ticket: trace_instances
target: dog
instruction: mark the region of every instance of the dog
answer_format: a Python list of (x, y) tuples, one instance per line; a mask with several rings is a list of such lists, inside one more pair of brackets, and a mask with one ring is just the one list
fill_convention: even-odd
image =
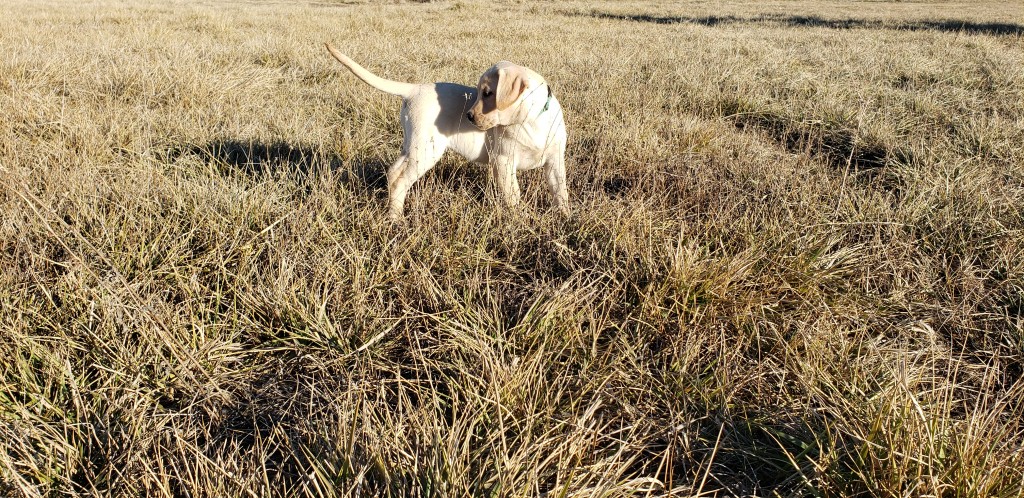
[(569, 212), (564, 156), (567, 137), (562, 108), (544, 78), (530, 69), (505, 61), (499, 62), (482, 73), (476, 88), (454, 83), (415, 84), (388, 80), (377, 76), (338, 51), (330, 43), (324, 43), (330, 54), (364, 82), (380, 91), (402, 97), (403, 103), (400, 115), (404, 136), (401, 154), (387, 171), (390, 219), (397, 221), (403, 219), (405, 199), (412, 185), (436, 164), (446, 150), (451, 149), (471, 162), (489, 165), (500, 197), (506, 206), (515, 207), (521, 200), (516, 172), (542, 167), (555, 207), (565, 215)]

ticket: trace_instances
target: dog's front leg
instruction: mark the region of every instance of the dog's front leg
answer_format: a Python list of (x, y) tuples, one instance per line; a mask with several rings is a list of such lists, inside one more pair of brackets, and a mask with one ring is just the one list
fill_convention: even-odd
[(568, 197), (564, 159), (564, 152), (550, 158), (544, 163), (544, 171), (554, 205), (562, 214), (567, 215), (570, 213)]
[(518, 205), (520, 198), (520, 190), (516, 174), (517, 164), (513, 158), (506, 155), (499, 155), (491, 159), (492, 172), (499, 196), (505, 205), (511, 207)]

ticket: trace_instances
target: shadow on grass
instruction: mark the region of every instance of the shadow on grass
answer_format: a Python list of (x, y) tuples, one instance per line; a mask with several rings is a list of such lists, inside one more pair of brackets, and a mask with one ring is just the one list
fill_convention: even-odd
[(828, 19), (816, 16), (802, 16), (771, 14), (764, 14), (756, 16), (660, 16), (645, 14), (622, 14), (594, 11), (593, 12), (565, 13), (569, 15), (659, 24), (694, 24), (712, 27), (742, 24), (761, 24), (811, 28), (818, 27), (834, 29), (882, 29), (916, 31), (935, 31), (990, 35), (1024, 35), (1024, 26), (1015, 23), (979, 22), (960, 20), (918, 20), (894, 21), (859, 19)]
[(616, 175), (612, 177), (605, 179), (602, 183), (603, 190), (610, 198), (615, 199), (626, 197), (636, 186), (636, 180), (623, 175)]
[[(197, 145), (189, 145), (172, 149), (168, 155), (170, 160), (190, 155), (211, 166), (220, 174), (226, 176), (241, 175), (257, 181), (283, 178), (294, 182), (307, 193), (316, 183), (314, 179), (328, 173), (345, 189), (364, 192), (381, 203), (388, 197), (386, 172), (394, 158), (384, 159), (358, 154), (350, 159), (344, 159), (328, 147), (294, 144), (282, 141), (265, 142), (257, 140), (247, 141), (232, 139), (220, 139)], [(450, 151), (435, 166), (413, 185), (412, 191), (417, 192), (427, 186), (443, 191), (455, 192), (454, 195), (474, 197), (478, 202), (486, 202), (491, 184), (487, 168), (470, 164)], [(520, 175), (521, 185), (525, 185), (524, 175)], [(422, 199), (434, 199), (436, 195), (432, 194)]]
[(893, 150), (883, 144), (866, 141), (859, 138), (855, 130), (815, 122), (811, 123), (797, 122), (782, 116), (766, 112), (743, 114), (729, 117), (738, 130), (754, 129), (760, 130), (775, 138), (787, 152), (795, 154), (805, 154), (830, 166), (835, 169), (844, 169), (848, 167), (861, 171), (871, 171), (884, 166), (890, 161), (906, 162), (910, 160), (909, 155), (903, 151)]
[[(883, 178), (886, 166), (897, 164), (912, 164), (914, 159), (912, 151), (903, 147), (893, 146), (873, 137), (863, 135), (849, 125), (821, 120), (804, 121), (767, 110), (751, 110), (750, 105), (738, 100), (725, 99), (718, 105), (723, 118), (730, 121), (739, 130), (753, 130), (762, 132), (791, 154), (803, 154), (836, 170), (856, 173), (864, 181)], [(886, 189), (898, 193), (900, 186), (887, 181), (879, 185)]]
[(294, 144), (283, 141), (266, 142), (258, 140), (219, 139), (202, 144), (185, 145), (172, 148), (167, 155), (170, 160), (192, 155), (205, 163), (214, 165), (222, 174), (241, 174), (254, 178), (286, 176), (301, 184), (306, 184), (311, 177), (323, 172), (330, 172), (337, 175), (342, 184), (354, 187), (359, 186), (375, 191), (386, 191), (387, 183), (385, 175), (387, 164), (380, 160), (364, 156), (345, 161), (335, 152), (318, 147)]

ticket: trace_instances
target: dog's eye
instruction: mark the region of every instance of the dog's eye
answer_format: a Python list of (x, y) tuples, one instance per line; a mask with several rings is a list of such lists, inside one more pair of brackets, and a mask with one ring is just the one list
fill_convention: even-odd
[(486, 98), (490, 97), (494, 93), (489, 90), (485, 90), (483, 93), (483, 97)]

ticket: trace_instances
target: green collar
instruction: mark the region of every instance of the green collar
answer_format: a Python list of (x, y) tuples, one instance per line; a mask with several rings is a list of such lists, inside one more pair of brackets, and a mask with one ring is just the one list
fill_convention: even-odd
[(548, 110), (553, 96), (550, 86), (548, 86), (548, 96), (545, 105), (542, 110), (543, 111), (539, 114), (542, 114)]

